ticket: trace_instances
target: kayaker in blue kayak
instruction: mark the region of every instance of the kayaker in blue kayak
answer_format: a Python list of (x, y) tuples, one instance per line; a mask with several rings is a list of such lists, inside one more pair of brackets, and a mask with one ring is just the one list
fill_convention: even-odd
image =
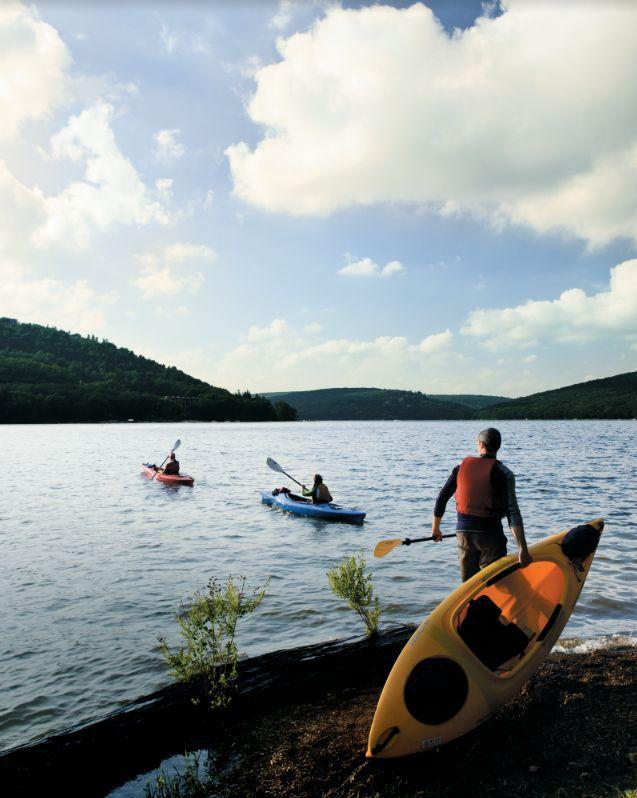
[(523, 521), (518, 505), (515, 490), (515, 475), (496, 457), (501, 444), (501, 434), (496, 428), (487, 428), (479, 433), (477, 440), (478, 456), (467, 457), (454, 469), (441, 490), (435, 505), (432, 526), (432, 538), (438, 542), (443, 539), (440, 526), (449, 498), (455, 494), (457, 509), (456, 533), (458, 542), (461, 577), (464, 582), (479, 571), (507, 554), (507, 540), (502, 527), (502, 518), (506, 516), (511, 530), (518, 544), (520, 564), (524, 567), (531, 562), (524, 531)]
[(314, 504), (324, 504), (329, 503), (333, 500), (328, 488), (320, 474), (315, 474), (312, 489), (308, 490), (305, 485), (302, 485), (302, 493), (304, 497), (311, 497)]

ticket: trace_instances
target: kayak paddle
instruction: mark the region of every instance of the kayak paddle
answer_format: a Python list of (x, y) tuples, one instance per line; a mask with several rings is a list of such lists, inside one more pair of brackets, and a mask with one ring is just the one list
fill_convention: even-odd
[[(413, 543), (435, 540), (433, 537), (423, 537), (411, 539), (409, 538), (403, 539), (384, 540), (377, 543), (373, 552), (375, 557), (380, 558), (385, 556), (395, 548), (401, 545), (410, 545)], [(442, 535), (443, 540), (445, 538), (457, 537), (455, 534)]]
[(302, 487), (302, 484), (285, 472), (281, 466), (269, 456), (266, 461), (268, 467), (277, 472), (285, 475), (286, 476), (298, 485)]
[(165, 459), (162, 464), (152, 477), (151, 481), (156, 477), (159, 472), (160, 468), (161, 469), (174, 451), (178, 449), (181, 444), (181, 440), (177, 439), (171, 451), (167, 457)]

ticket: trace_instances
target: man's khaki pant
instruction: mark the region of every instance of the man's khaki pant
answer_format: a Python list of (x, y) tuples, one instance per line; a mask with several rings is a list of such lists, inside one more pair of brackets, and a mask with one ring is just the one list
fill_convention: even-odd
[(456, 532), (459, 550), (459, 559), (462, 582), (466, 581), (481, 569), (489, 565), (507, 554), (507, 541), (504, 533), (473, 532)]

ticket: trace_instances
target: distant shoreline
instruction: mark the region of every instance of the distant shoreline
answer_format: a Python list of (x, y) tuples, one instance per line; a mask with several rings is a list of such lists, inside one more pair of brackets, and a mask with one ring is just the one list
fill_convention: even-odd
[(23, 426), (29, 427), (40, 426), (71, 426), (84, 425), (95, 426), (104, 424), (113, 425), (154, 424), (168, 425), (185, 424), (274, 424), (279, 425), (307, 423), (470, 423), (474, 424), (492, 421), (496, 423), (509, 422), (530, 423), (537, 422), (576, 422), (609, 421), (636, 422), (637, 418), (615, 417), (565, 418), (554, 417), (540, 418), (491, 418), (447, 419), (385, 419), (381, 418), (357, 419), (306, 419), (300, 418), (294, 421), (254, 420), (227, 420), (223, 421), (194, 419), (188, 420), (138, 420), (64, 421), (56, 421), (12, 422), (0, 421), (0, 426), (8, 426), (12, 427)]

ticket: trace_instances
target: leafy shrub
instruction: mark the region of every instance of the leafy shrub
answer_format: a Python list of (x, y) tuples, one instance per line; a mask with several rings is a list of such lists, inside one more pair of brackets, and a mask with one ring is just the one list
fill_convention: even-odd
[(350, 608), (356, 611), (363, 621), (368, 635), (373, 635), (377, 633), (379, 620), (381, 613), (378, 600), (373, 594), (372, 576), (365, 571), (366, 566), (364, 557), (361, 553), (359, 556), (346, 556), (340, 565), (327, 572), (328, 581), (333, 592), (339, 597), (345, 600)]
[(197, 591), (187, 604), (182, 603), (180, 612), (176, 613), (183, 642), (175, 652), (171, 651), (165, 639), (159, 638), (161, 650), (175, 677), (185, 682), (199, 676), (203, 677), (204, 691), (208, 706), (213, 709), (222, 709), (228, 707), (236, 687), (238, 654), (235, 640), (236, 628), (239, 619), (253, 612), (261, 603), (265, 595), (266, 586), (248, 591), (245, 576), (234, 579), (230, 575), (224, 585), (215, 579), (210, 580), (205, 592)]

